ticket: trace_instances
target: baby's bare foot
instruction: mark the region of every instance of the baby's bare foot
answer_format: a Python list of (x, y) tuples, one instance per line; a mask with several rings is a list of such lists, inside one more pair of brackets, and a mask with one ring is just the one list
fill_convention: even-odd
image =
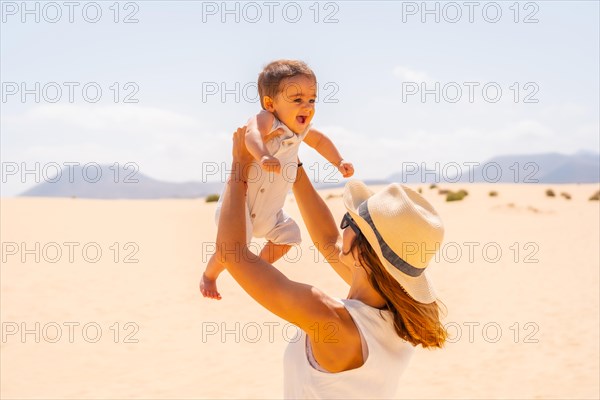
[(211, 279), (207, 277), (205, 273), (203, 273), (202, 278), (200, 282), (200, 290), (203, 296), (213, 299), (220, 300), (221, 296), (217, 290), (216, 279)]

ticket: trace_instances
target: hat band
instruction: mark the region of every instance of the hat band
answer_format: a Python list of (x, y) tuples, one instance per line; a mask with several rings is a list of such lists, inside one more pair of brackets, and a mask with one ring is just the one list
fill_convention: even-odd
[(423, 273), (424, 269), (414, 267), (401, 258), (392, 250), (381, 236), (374, 224), (367, 207), (367, 201), (366, 201), (359, 205), (359, 215), (367, 222), (374, 232), (376, 236), (384, 258), (397, 269), (409, 276), (414, 277), (418, 277)]

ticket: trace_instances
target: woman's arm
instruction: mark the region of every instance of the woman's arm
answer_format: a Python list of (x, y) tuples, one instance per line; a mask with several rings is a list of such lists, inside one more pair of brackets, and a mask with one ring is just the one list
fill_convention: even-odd
[[(219, 221), (216, 256), (242, 288), (259, 303), (267, 309), (282, 318), (295, 324), (310, 335), (326, 334), (326, 322), (339, 322), (339, 316), (336, 311), (340, 307), (331, 298), (312, 286), (291, 281), (277, 269), (251, 252), (246, 245), (246, 219), (245, 214), (246, 179), (244, 174), (252, 159), (244, 144), (244, 128), (239, 128), (234, 137), (234, 155), (231, 178), (226, 185)], [(319, 329), (315, 330), (315, 321)]]
[(293, 186), (293, 191), (303, 219), (314, 244), (326, 260), (341, 278), (351, 286), (352, 280), (352, 274), (349, 268), (338, 260), (341, 248), (341, 238), (335, 221), (330, 210), (323, 200), (314, 188), (303, 168), (299, 166), (296, 180)]

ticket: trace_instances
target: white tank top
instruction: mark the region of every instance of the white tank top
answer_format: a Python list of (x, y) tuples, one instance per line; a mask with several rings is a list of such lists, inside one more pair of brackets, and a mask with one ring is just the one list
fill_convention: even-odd
[(395, 396), (400, 377), (406, 368), (416, 348), (412, 344), (400, 338), (395, 331), (391, 312), (376, 309), (357, 300), (347, 299), (339, 299), (351, 315), (366, 343), (367, 349), (363, 349), (363, 354), (368, 354), (362, 366), (355, 369), (334, 373), (319, 370), (312, 366), (308, 357), (312, 357), (310, 346), (306, 346), (306, 333), (299, 329), (295, 338), (288, 344), (284, 356), (284, 399), (338, 399), (361, 398), (390, 398)]

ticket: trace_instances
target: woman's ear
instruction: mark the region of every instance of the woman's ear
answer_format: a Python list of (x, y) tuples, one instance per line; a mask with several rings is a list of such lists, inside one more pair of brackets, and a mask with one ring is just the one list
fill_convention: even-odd
[(269, 96), (264, 96), (263, 99), (263, 104), (266, 110), (270, 112), (274, 112), (274, 110), (273, 103), (274, 103), (273, 99)]
[[(355, 261), (354, 262), (355, 266), (361, 267), (360, 258), (360, 251), (359, 246), (358, 246), (353, 243), (352, 250), (351, 249), (352, 256)], [(357, 238), (353, 239), (356, 240), (356, 239)]]
[[(364, 258), (360, 257), (361, 253), (361, 246), (359, 245), (354, 245), (352, 251), (352, 255), (355, 261), (354, 262), (354, 266), (358, 268), (362, 268), (368, 276), (372, 273), (370, 266), (367, 263), (363, 264), (363, 259)], [(359, 240), (357, 237), (353, 240)]]

